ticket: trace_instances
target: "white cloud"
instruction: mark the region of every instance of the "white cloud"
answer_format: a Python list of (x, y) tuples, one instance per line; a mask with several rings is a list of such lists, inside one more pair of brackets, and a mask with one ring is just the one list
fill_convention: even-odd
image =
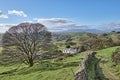
[(53, 25), (59, 28), (63, 28), (74, 29), (82, 29), (89, 28), (88, 25), (79, 25), (74, 23), (71, 23), (67, 24), (59, 24)]
[(23, 17), (27, 17), (27, 13), (26, 15), (23, 11), (11, 10), (10, 10), (9, 9), (8, 14), (12, 14)]
[(16, 25), (17, 24), (0, 24), (0, 27), (8, 27), (9, 28)]
[(9, 17), (7, 15), (1, 14), (0, 13), (0, 18), (8, 19), (7, 18)]
[(99, 30), (97, 31), (102, 31), (106, 32), (114, 30), (116, 31), (120, 31), (120, 22), (113, 22), (104, 24), (96, 25), (83, 25), (77, 24), (73, 22), (71, 22), (75, 20), (71, 20), (67, 18), (36, 18), (33, 20), (35, 20), (40, 23), (45, 24), (43, 25), (47, 26), (48, 30), (55, 32), (60, 31), (75, 31), (73, 30), (77, 31), (81, 31), (84, 30), (82, 31), (87, 30), (97, 30), (95, 31)]
[(22, 22), (29, 23), (33, 23), (33, 21), (24, 21)]
[(5, 32), (10, 28), (13, 26), (17, 25), (15, 24), (0, 24), (0, 33), (4, 33)]
[(1, 10), (0, 11), (0, 18), (7, 19), (9, 17), (7, 15), (3, 14)]
[(99, 25), (97, 28), (101, 30), (108, 31), (116, 30), (120, 30), (120, 22), (109, 22), (111, 23), (107, 23)]
[(50, 23), (67, 23), (71, 21), (72, 20), (70, 20), (66, 18), (34, 18), (34, 20), (36, 20), (38, 22), (43, 23), (47, 23), (45, 22)]
[(89, 26), (85, 25), (79, 25), (71, 23), (69, 24), (57, 24), (50, 27), (49, 26), (50, 31), (56, 32), (59, 31), (68, 31), (79, 30), (90, 29)]
[(49, 30), (54, 32), (61, 31), (75, 30), (76, 28), (76, 30), (79, 29), (83, 29), (90, 28), (86, 25), (79, 25), (73, 22), (73, 20), (66, 18), (36, 18), (33, 20), (35, 20), (40, 23), (44, 24), (46, 27), (47, 25), (47, 27)]

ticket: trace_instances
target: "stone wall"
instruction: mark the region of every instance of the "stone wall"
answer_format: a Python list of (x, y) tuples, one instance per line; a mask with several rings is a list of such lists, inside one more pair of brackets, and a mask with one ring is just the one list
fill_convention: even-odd
[(87, 67), (89, 64), (92, 58), (95, 57), (96, 52), (90, 52), (85, 59), (81, 62), (80, 67), (80, 69), (76, 72), (75, 77), (75, 79), (73, 80), (88, 80), (88, 69), (87, 68), (89, 67)]

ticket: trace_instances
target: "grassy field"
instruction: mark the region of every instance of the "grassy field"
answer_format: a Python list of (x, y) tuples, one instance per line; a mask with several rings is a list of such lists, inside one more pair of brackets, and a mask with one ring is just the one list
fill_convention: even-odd
[(0, 54), (2, 50), (2, 47), (0, 47)]
[[(50, 60), (46, 60), (35, 63), (35, 65), (33, 67), (29, 68), (23, 64), (18, 70), (18, 71), (11, 74), (0, 75), (0, 80), (74, 80), (74, 73), (79, 69), (79, 65), (81, 61), (85, 58), (86, 54), (84, 53), (80, 54), (78, 54), (73, 56), (73, 57), (64, 58), (63, 60), (59, 61), (58, 61), (55, 59)], [(102, 69), (104, 73), (105, 77), (106, 77), (111, 80), (119, 80), (120, 78), (120, 65), (119, 65), (115, 67), (111, 67), (112, 63), (113, 64), (111, 60), (111, 56), (112, 52), (118, 47), (113, 47), (109, 48), (97, 51), (97, 57), (100, 58), (101, 58), (100, 66)], [(17, 65), (7, 66), (0, 66), (0, 73), (6, 71), (13, 69), (14, 69), (18, 66), (20, 65), (15, 64)], [(90, 76), (93, 77), (92, 75), (94, 75), (94, 71), (92, 69), (93, 69), (92, 65), (90, 65), (89, 68), (90, 69), (91, 69), (91, 72), (89, 72)], [(92, 63), (91, 61), (91, 64), (93, 63), (94, 63), (94, 59)], [(104, 64), (103, 61), (106, 61)], [(92, 80), (92, 78), (90, 79)]]
[[(0, 80), (73, 80), (74, 78), (74, 72), (76, 72), (78, 70), (79, 64), (83, 59), (85, 56), (85, 54), (79, 54), (77, 55), (73, 56), (75, 57), (70, 57), (66, 58), (63, 60), (56, 62), (56, 60), (55, 59), (49, 60), (41, 61), (35, 64), (33, 67), (29, 68), (28, 67), (23, 65), (21, 68), (23, 69), (19, 69), (17, 72), (7, 75), (0, 75)], [(4, 67), (6, 66), (0, 66), (0, 72), (7, 71), (13, 69), (14, 69), (19, 65), (12, 65), (14, 66), (10, 66)]]
[(114, 64), (111, 59), (112, 52), (116, 50), (115, 49), (119, 47), (118, 45), (117, 47), (113, 47), (101, 50), (97, 51), (98, 53), (97, 52), (97, 57), (101, 59), (100, 66), (101, 67), (104, 74), (106, 78), (108, 78), (110, 80), (120, 80), (120, 65), (115, 66), (111, 66)]

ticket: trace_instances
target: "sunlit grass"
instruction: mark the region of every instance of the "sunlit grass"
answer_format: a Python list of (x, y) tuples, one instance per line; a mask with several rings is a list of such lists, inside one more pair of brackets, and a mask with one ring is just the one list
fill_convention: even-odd
[[(23, 65), (22, 66), (17, 72), (7, 75), (0, 75), (0, 80), (74, 80), (74, 73), (79, 69), (79, 65), (81, 61), (85, 58), (86, 54), (85, 53), (83, 54), (78, 54), (71, 57), (64, 58), (64, 59), (57, 62), (57, 61), (54, 60), (56, 59), (46, 60), (41, 62), (41, 61), (35, 64), (33, 67), (29, 68), (27, 66)], [(112, 64), (113, 64), (111, 60), (111, 56), (112, 52), (118, 47), (113, 47), (105, 49), (101, 50), (98, 50), (97, 53), (97, 57), (103, 59), (108, 59), (108, 62), (105, 64), (109, 67), (109, 69)], [(15, 68), (19, 65), (15, 64), (17, 65), (8, 66), (4, 67), (6, 66), (0, 66), (0, 72), (7, 71)], [(91, 69), (91, 71), (89, 73), (91, 77), (89, 78), (93, 79), (94, 77), (94, 69), (93, 71), (94, 66), (93, 65), (89, 65), (89, 69)], [(119, 75), (120, 75), (120, 67), (119, 65), (113, 68), (114, 74)], [(94, 59), (92, 63), (91, 61), (91, 64), (94, 63)], [(101, 67), (103, 67), (102, 65)]]

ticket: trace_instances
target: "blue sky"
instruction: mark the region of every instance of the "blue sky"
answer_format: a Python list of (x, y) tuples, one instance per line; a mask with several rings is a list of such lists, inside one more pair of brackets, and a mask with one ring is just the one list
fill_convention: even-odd
[[(11, 24), (11, 25), (16, 24), (27, 21), (30, 22), (39, 22), (46, 25), (50, 29), (56, 29), (64, 30), (68, 28), (78, 28), (85, 26), (84, 28), (86, 28), (86, 24), (88, 29), (88, 27), (96, 28), (96, 26), (87, 26), (90, 25), (98, 25), (109, 24), (113, 23), (118, 25), (118, 24), (120, 21), (120, 0), (0, 0), (0, 26), (7, 25), (7, 27)], [(5, 28), (1, 27), (0, 30), (2, 29), (6, 30), (8, 28)], [(71, 26), (72, 24), (72, 27), (68, 27)], [(67, 22), (64, 22), (65, 21)], [(57, 26), (59, 27), (56, 27)], [(62, 26), (62, 29), (61, 28)]]

